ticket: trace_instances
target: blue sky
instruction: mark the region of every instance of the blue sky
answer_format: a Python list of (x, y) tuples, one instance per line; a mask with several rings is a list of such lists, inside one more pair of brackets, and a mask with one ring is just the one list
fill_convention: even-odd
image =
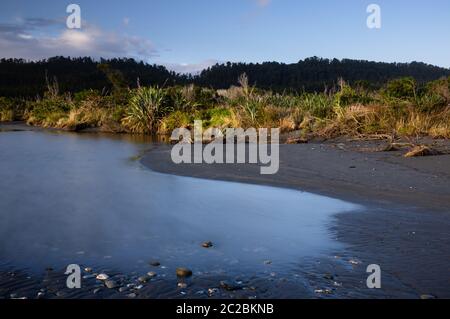
[[(329, 58), (351, 58), (393, 62), (421, 61), (450, 68), (450, 0), (419, 1), (397, 0), (313, 0), (130, 0), (126, 1), (82, 0), (65, 1), (51, 0), (30, 1), (18, 0), (2, 0), (0, 6), (0, 56), (36, 59), (57, 55), (89, 55), (95, 57), (129, 56), (152, 63), (164, 64), (178, 71), (196, 71), (217, 61), (236, 61), (251, 62), (274, 61), (292, 63), (309, 56), (317, 56)], [(65, 24), (66, 6), (72, 2), (80, 5), (83, 22), (81, 30), (68, 30)], [(366, 24), (367, 15), (366, 8), (371, 2), (381, 6), (382, 29), (369, 29)]]

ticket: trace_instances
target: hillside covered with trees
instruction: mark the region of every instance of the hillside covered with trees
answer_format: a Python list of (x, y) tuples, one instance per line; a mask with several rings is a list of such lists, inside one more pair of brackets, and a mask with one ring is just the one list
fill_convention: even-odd
[(47, 81), (57, 80), (60, 92), (78, 92), (88, 89), (92, 89), (106, 92), (111, 91), (114, 82), (134, 89), (139, 83), (144, 86), (167, 86), (192, 84), (215, 89), (225, 89), (237, 84), (238, 77), (245, 72), (248, 76), (250, 83), (258, 88), (278, 92), (288, 91), (303, 92), (321, 92), (337, 87), (339, 79), (344, 79), (347, 83), (370, 89), (377, 89), (390, 80), (403, 77), (412, 77), (419, 83), (429, 82), (450, 75), (450, 70), (418, 62), (406, 63), (387, 63), (352, 60), (323, 59), (315, 57), (306, 59), (294, 64), (286, 64), (274, 62), (268, 62), (260, 64), (233, 63), (217, 64), (203, 71), (197, 76), (177, 74), (167, 70), (164, 66), (152, 65), (130, 59), (103, 59), (96, 61), (90, 58), (76, 58), (55, 57), (40, 61), (26, 61), (22, 59), (0, 59), (0, 96), (9, 97), (34, 97), (38, 95), (42, 96), (47, 88)]

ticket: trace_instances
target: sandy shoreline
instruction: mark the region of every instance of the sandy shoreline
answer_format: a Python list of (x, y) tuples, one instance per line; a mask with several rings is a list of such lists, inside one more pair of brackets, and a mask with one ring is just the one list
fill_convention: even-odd
[[(380, 146), (380, 142), (349, 142), (343, 143), (330, 143), (280, 146), (280, 172), (275, 176), (261, 176), (257, 165), (198, 165), (190, 164), (174, 165), (170, 158), (170, 145), (155, 145), (142, 159), (142, 164), (157, 172), (186, 176), (291, 188), (325, 195), (361, 204), (367, 208), (362, 212), (339, 214), (335, 225), (330, 227), (338, 239), (348, 245), (347, 256), (353, 256), (361, 261), (361, 266), (357, 269), (339, 271), (336, 267), (329, 265), (342, 279), (347, 278), (347, 284), (364, 290), (365, 282), (355, 282), (355, 275), (364, 276), (366, 265), (373, 264), (380, 264), (384, 273), (384, 290), (381, 294), (388, 298), (397, 298), (407, 291), (417, 297), (424, 295), (431, 295), (441, 298), (450, 298), (450, 270), (448, 266), (450, 237), (450, 155), (407, 159), (402, 157), (402, 152), (360, 152), (354, 150)], [(436, 142), (441, 149), (448, 149), (448, 141)]]
[[(258, 165), (247, 164), (243, 165), (230, 164), (222, 165), (183, 164), (177, 165), (172, 162), (170, 156), (171, 147), (167, 145), (159, 145), (152, 147), (151, 151), (141, 160), (144, 165), (158, 172), (186, 176), (257, 184), (289, 188), (316, 193), (360, 203), (389, 204), (394, 205), (398, 204), (437, 210), (447, 211), (450, 203), (450, 155), (412, 158), (409, 159), (402, 157), (402, 151), (392, 152), (359, 152), (354, 149), (361, 149), (376, 148), (380, 142), (352, 142), (350, 143), (318, 143), (295, 145), (280, 145), (280, 171), (275, 175), (261, 175)], [(450, 143), (442, 141), (441, 149), (450, 148)]]

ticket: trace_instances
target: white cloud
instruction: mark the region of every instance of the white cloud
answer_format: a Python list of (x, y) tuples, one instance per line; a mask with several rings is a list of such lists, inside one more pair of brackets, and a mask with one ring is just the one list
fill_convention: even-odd
[[(157, 56), (157, 51), (151, 42), (147, 39), (135, 36), (106, 31), (98, 27), (83, 22), (83, 29), (68, 29), (59, 21), (51, 21), (39, 19), (27, 19), (17, 24), (0, 24), (0, 48), (1, 46), (0, 57), (12, 57), (30, 59), (41, 59), (59, 55), (76, 57), (79, 56), (90, 56), (95, 58), (130, 57), (145, 60)], [(50, 27), (52, 32), (48, 32)]]
[(182, 74), (191, 74), (195, 75), (200, 73), (201, 71), (218, 63), (220, 63), (220, 61), (212, 59), (208, 59), (210, 60), (206, 60), (199, 63), (160, 63), (163, 65), (169, 70)]

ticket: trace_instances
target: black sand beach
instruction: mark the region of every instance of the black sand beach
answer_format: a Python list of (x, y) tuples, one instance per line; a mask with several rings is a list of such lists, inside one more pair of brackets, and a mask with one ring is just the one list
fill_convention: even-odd
[[(450, 298), (450, 270), (448, 262), (450, 258), (450, 169), (450, 155), (404, 159), (404, 151), (388, 152), (372, 152), (385, 142), (337, 141), (333, 142), (280, 146), (280, 172), (276, 175), (260, 175), (258, 165), (237, 165), (173, 164), (170, 158), (170, 147), (166, 145), (155, 146), (142, 160), (143, 165), (159, 172), (187, 176), (286, 187), (325, 195), (365, 205), (366, 209), (362, 212), (338, 214), (336, 223), (332, 228), (339, 240), (349, 245), (348, 254), (360, 260), (362, 266), (339, 270), (331, 263), (324, 267), (331, 267), (335, 273), (340, 273), (341, 282), (344, 278), (347, 286), (363, 289), (365, 282), (358, 281), (368, 264), (379, 264), (383, 271), (383, 297), (402, 297), (402, 291), (411, 291), (417, 297)], [(445, 141), (428, 141), (444, 152), (448, 151), (449, 143)]]

